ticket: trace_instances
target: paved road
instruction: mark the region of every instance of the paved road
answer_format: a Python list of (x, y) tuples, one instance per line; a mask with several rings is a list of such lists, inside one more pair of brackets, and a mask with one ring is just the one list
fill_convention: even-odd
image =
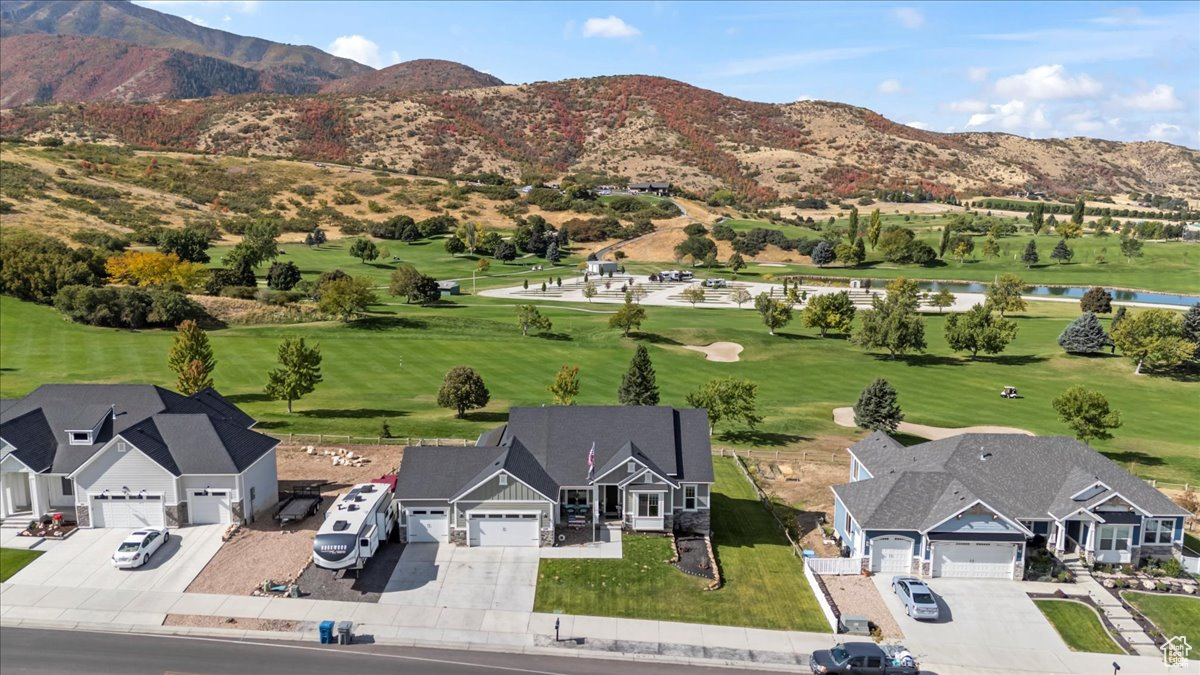
[[(294, 675), (346, 672), (363, 673), (380, 670), (390, 673), (431, 675), (534, 674), (609, 675), (681, 675), (694, 672), (701, 667), (621, 660), (610, 661), (563, 657), (423, 649), (411, 649), (364, 645), (340, 647), (283, 642), (245, 642), (219, 639), (70, 631), (35, 630), (22, 628), (5, 628), (0, 634), (0, 662), (5, 675), (20, 673), (121, 673), (125, 675), (175, 673), (281, 674)], [(743, 673), (747, 671), (704, 668), (703, 673)]]

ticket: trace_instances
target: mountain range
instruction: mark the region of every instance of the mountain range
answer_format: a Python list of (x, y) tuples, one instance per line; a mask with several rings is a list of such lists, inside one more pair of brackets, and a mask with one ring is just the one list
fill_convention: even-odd
[(934, 192), (965, 194), (1033, 190), (1057, 193), (1143, 191), (1200, 196), (1200, 152), (1160, 142), (1125, 143), (1085, 138), (1036, 140), (998, 133), (937, 134), (896, 123), (866, 109), (833, 102), (807, 101), (781, 105), (744, 101), (669, 79), (647, 76), (615, 76), (514, 85), (459, 63), (424, 58), (379, 70), (305, 46), (286, 45), (207, 28), (121, 0), (87, 2), (24, 0), (5, 2), (0, 10), (0, 131), (7, 135), (60, 135), (91, 139), (108, 138), (143, 146), (361, 163), (401, 171), (443, 175), (494, 171), (515, 178), (530, 170), (551, 174), (586, 171), (638, 179), (667, 180), (700, 195), (725, 187), (756, 201), (814, 193), (851, 194), (865, 190), (921, 185)]

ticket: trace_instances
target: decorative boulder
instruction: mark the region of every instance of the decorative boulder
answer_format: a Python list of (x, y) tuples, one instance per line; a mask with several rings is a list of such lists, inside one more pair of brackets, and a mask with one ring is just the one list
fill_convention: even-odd
[(1140, 584), (1143, 589), (1149, 591), (1153, 591), (1157, 588), (1157, 583), (1153, 580), (1146, 579), (1141, 581)]

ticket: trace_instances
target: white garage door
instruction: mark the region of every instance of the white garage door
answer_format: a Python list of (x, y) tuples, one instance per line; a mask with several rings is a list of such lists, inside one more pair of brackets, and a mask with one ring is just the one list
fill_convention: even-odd
[(406, 513), (407, 529), (407, 542), (412, 543), (444, 543), (448, 541), (448, 522), (446, 509), (408, 509)]
[(539, 532), (540, 526), (538, 513), (505, 513), (501, 514), (471, 514), (469, 522), (469, 546), (494, 546), (537, 547), (540, 543)]
[(161, 527), (165, 525), (165, 517), (162, 497), (158, 495), (153, 496), (131, 495), (96, 495), (92, 497), (91, 516), (92, 527), (101, 528), (118, 528), (133, 529), (150, 526)]
[(193, 524), (221, 524), (230, 523), (232, 519), (231, 507), (230, 503), (231, 497), (229, 491), (223, 490), (208, 490), (206, 491), (189, 491), (188, 504), (189, 521)]
[(934, 544), (932, 576), (943, 577), (997, 578), (1009, 579), (1013, 578), (1015, 545), (1008, 543), (951, 543), (943, 542)]
[(871, 540), (871, 570), (875, 572), (899, 574), (907, 574), (911, 573), (913, 550), (913, 540), (903, 537), (879, 537)]

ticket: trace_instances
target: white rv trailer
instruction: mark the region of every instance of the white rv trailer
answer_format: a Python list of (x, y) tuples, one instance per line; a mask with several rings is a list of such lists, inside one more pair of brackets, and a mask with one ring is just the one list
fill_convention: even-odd
[(358, 484), (336, 500), (326, 513), (326, 517), (318, 531), (313, 544), (313, 562), (319, 567), (332, 570), (361, 569), (369, 558), (375, 554), (381, 542), (386, 541), (397, 525), (397, 504), (388, 485), (379, 483)]

